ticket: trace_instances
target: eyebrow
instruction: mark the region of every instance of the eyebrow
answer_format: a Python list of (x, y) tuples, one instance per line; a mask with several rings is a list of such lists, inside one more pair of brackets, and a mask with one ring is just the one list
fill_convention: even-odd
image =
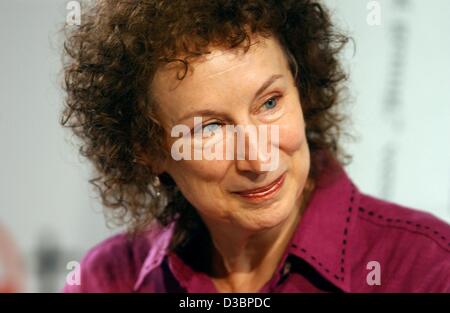
[[(278, 79), (282, 78), (284, 76), (280, 74), (274, 74), (266, 80), (256, 92), (253, 98), (252, 102), (257, 98), (269, 87)], [(208, 109), (203, 109), (205, 110), (194, 111), (196, 112), (189, 113), (180, 118), (179, 121), (181, 121), (191, 117), (198, 116), (211, 116), (215, 115), (219, 116), (223, 116), (223, 113), (218, 112), (214, 110)]]

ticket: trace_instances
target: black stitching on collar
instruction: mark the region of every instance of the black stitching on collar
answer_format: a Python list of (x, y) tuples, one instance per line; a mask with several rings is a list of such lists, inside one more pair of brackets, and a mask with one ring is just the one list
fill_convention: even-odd
[(334, 275), (335, 278), (339, 280), (344, 281), (345, 277), (345, 257), (346, 247), (348, 243), (348, 231), (351, 218), (351, 214), (353, 209), (353, 205), (355, 194), (355, 187), (352, 183), (352, 190), (350, 200), (350, 204), (347, 211), (347, 216), (345, 220), (345, 226), (343, 232), (343, 236), (341, 252), (340, 266), (340, 270), (341, 276), (338, 275)]
[(377, 214), (373, 211), (367, 211), (364, 207), (359, 207), (358, 210), (361, 214), (368, 214), (365, 216), (373, 219), (375, 216), (380, 220), (384, 220), (388, 226), (394, 224), (398, 225), (402, 225), (408, 229), (414, 228), (414, 230), (419, 231), (424, 235), (428, 235), (435, 238), (436, 242), (444, 241), (444, 245), (450, 246), (450, 242), (447, 237), (443, 235), (438, 231), (431, 228), (430, 226), (419, 223), (414, 223), (409, 220), (398, 219), (400, 218), (387, 217), (381, 214)]

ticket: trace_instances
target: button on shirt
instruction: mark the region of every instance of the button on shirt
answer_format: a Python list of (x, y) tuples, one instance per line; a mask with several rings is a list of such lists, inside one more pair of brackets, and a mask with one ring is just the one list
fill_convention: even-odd
[[(379, 199), (360, 192), (337, 161), (332, 160), (319, 177), (315, 189), (275, 273), (260, 291), (269, 292), (450, 292), (450, 226), (430, 214)], [(177, 254), (167, 249), (172, 236), (174, 224), (164, 227), (154, 227), (131, 241), (125, 234), (115, 235), (91, 249), (81, 262), (81, 280), (79, 285), (65, 285), (64, 292), (218, 292), (212, 281), (205, 273), (196, 271)]]

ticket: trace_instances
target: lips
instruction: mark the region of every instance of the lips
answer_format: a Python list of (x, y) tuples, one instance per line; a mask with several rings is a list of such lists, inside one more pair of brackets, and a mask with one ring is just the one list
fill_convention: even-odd
[(284, 181), (285, 175), (285, 173), (281, 175), (275, 180), (269, 184), (265, 186), (254, 189), (235, 192), (234, 193), (244, 197), (254, 198), (263, 197), (270, 195), (276, 191), (280, 188)]

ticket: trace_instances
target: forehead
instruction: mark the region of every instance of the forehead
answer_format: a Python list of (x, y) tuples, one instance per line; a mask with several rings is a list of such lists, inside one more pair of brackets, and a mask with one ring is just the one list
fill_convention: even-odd
[(275, 37), (266, 38), (260, 36), (252, 38), (252, 45), (246, 53), (243, 49), (224, 50), (219, 48), (212, 49), (210, 54), (205, 55), (189, 63), (189, 70), (181, 81), (176, 76), (184, 72), (184, 66), (179, 62), (173, 62), (158, 70), (151, 84), (152, 93), (159, 105), (159, 111), (168, 118), (174, 121), (185, 112), (198, 107), (207, 102), (216, 103), (218, 99), (233, 96), (229, 93), (243, 95), (256, 90), (262, 82), (272, 75), (285, 73), (288, 69), (287, 60), (280, 44)]

